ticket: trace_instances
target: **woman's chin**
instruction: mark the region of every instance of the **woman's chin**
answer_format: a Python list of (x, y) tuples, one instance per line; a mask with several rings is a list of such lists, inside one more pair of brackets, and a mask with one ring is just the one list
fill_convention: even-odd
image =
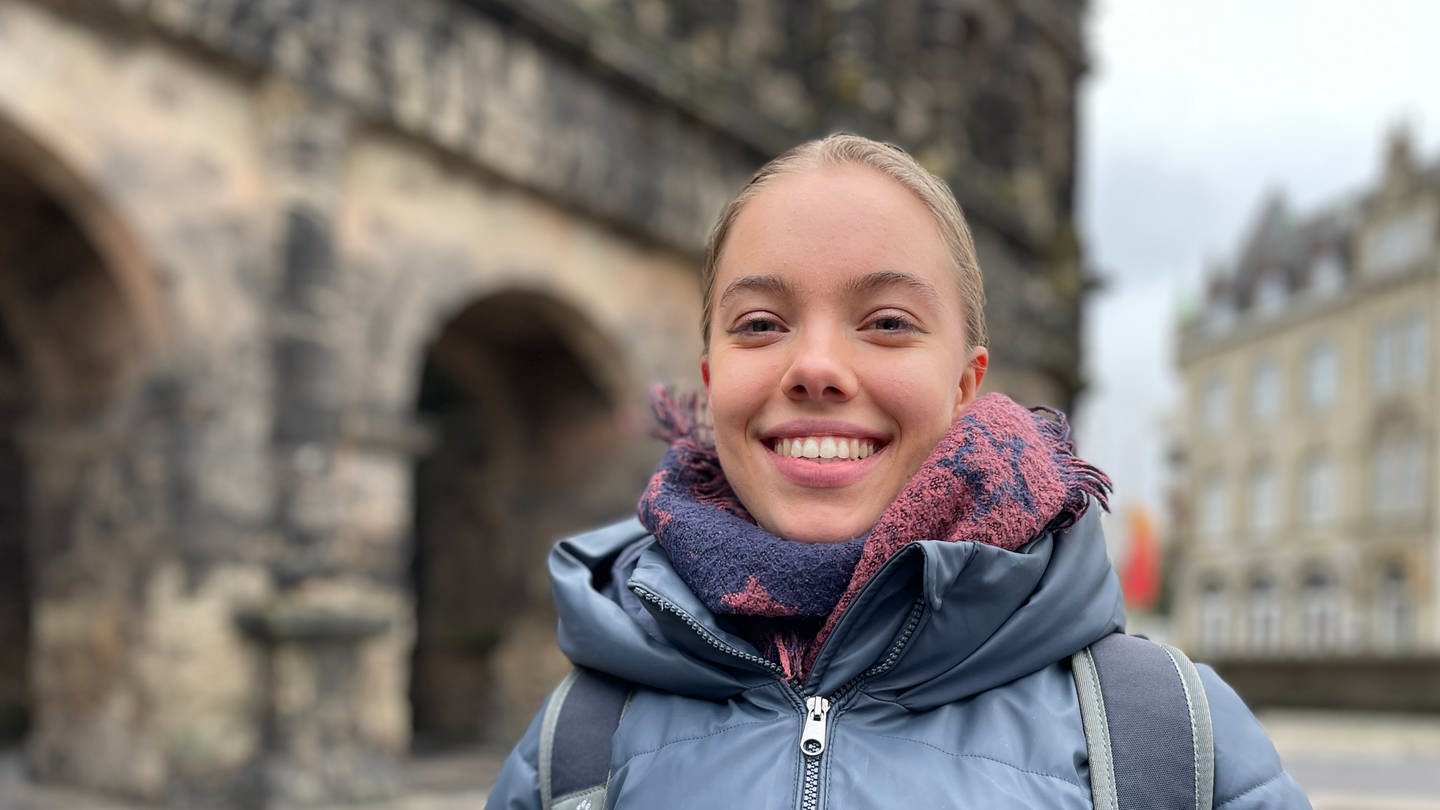
[(873, 526), (874, 520), (856, 519), (852, 518), (847, 520), (823, 519), (804, 521), (794, 519), (777, 521), (777, 525), (768, 525), (762, 521), (761, 526), (779, 537), (796, 542), (819, 544), (843, 542), (864, 535)]

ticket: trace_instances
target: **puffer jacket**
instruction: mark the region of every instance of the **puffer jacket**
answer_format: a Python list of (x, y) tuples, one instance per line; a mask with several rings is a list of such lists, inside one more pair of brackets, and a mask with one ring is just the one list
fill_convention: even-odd
[[(559, 543), (550, 558), (562, 648), (572, 661), (637, 684), (634, 697), (615, 734), (607, 805), (622, 810), (813, 808), (1091, 808), (1088, 761), (1069, 655), (1123, 625), (1121, 598), (1093, 509), (1070, 530), (1040, 536), (1016, 553), (970, 542), (918, 542), (905, 547), (866, 584), (827, 640), (802, 687), (793, 685), (747, 641), (725, 629), (681, 580), (654, 539), (632, 521)], [(1310, 807), (1256, 721), (1233, 691), (1202, 665), (1213, 721), (1216, 752), (1214, 806), (1228, 810)], [(538, 718), (505, 763), (487, 806), (495, 810), (538, 809)], [(818, 758), (800, 750), (805, 701), (812, 695), (830, 700), (823, 731), (828, 744)]]

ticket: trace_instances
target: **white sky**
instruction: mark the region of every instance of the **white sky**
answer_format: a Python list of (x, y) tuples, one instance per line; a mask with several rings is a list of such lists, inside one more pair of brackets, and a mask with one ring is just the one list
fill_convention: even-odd
[(1091, 390), (1074, 416), (1081, 453), (1108, 471), (1116, 483), (1115, 511), (1136, 500), (1161, 511), (1166, 472), (1162, 438), (1171, 418), (1182, 409), (1173, 365), (1174, 323), (1182, 299), (1193, 299), (1206, 261), (1231, 257), (1268, 190), (1281, 189), (1294, 212), (1304, 213), (1374, 182), (1388, 133), (1397, 123), (1408, 123), (1418, 155), (1428, 162), (1440, 158), (1440, 2), (1381, 0), (1366, 3), (1289, 0), (1096, 0), (1091, 12), (1090, 39), (1093, 67), (1082, 94), (1080, 217), (1090, 262), (1110, 284), (1088, 305), (1085, 346)]

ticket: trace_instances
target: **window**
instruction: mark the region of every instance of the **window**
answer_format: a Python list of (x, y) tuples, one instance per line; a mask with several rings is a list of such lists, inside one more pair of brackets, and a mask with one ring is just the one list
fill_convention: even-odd
[(1213, 652), (1223, 652), (1229, 645), (1230, 615), (1230, 605), (1223, 585), (1215, 580), (1206, 584), (1200, 594), (1197, 616), (1197, 642), (1201, 649)]
[(1372, 382), (1376, 393), (1390, 393), (1398, 388), (1399, 379), (1398, 336), (1393, 321), (1384, 321), (1377, 326), (1372, 339)]
[(1249, 527), (1256, 535), (1263, 537), (1272, 533), (1279, 527), (1281, 511), (1280, 492), (1277, 479), (1272, 467), (1268, 463), (1257, 466), (1252, 473), (1249, 490)]
[(1415, 625), (1415, 607), (1411, 598), (1409, 582), (1404, 566), (1398, 562), (1392, 562), (1383, 572), (1377, 584), (1374, 608), (1374, 643), (1378, 650), (1391, 652), (1405, 649), (1413, 644)]
[(1280, 404), (1280, 375), (1278, 366), (1272, 359), (1266, 359), (1259, 362), (1253, 370), (1251, 382), (1251, 410), (1255, 423), (1262, 424), (1270, 421), (1278, 415)]
[(1302, 519), (1307, 526), (1313, 528), (1327, 528), (1336, 518), (1336, 471), (1328, 456), (1322, 453), (1315, 453), (1310, 456), (1306, 463), (1302, 477)]
[(1284, 309), (1288, 291), (1285, 277), (1282, 269), (1276, 268), (1264, 274), (1260, 279), (1256, 289), (1255, 308), (1258, 313), (1264, 315), (1275, 315)]
[(1205, 431), (1213, 435), (1221, 433), (1228, 426), (1229, 390), (1225, 381), (1220, 375), (1214, 374), (1207, 380), (1202, 396), (1202, 420)]
[(1406, 319), (1401, 325), (1400, 350), (1402, 356), (1398, 364), (1401, 371), (1401, 377), (1407, 384), (1416, 385), (1425, 383), (1428, 378), (1429, 350), (1429, 322), (1423, 315), (1415, 314)]
[(1250, 588), (1248, 610), (1248, 643), (1250, 651), (1262, 655), (1277, 652), (1281, 645), (1281, 630), (1282, 612), (1278, 589), (1272, 579), (1262, 578), (1253, 582)]
[(1307, 357), (1305, 373), (1306, 403), (1313, 412), (1327, 411), (1337, 399), (1339, 383), (1339, 365), (1337, 352), (1334, 343), (1327, 339), (1316, 342), (1311, 348)]
[(1428, 319), (1422, 314), (1416, 313), (1396, 319), (1387, 319), (1377, 325), (1372, 338), (1372, 380), (1377, 393), (1386, 394), (1405, 388), (1419, 386), (1429, 379), (1430, 336)]
[(1208, 477), (1202, 483), (1198, 501), (1197, 530), (1202, 540), (1209, 544), (1214, 545), (1223, 543), (1230, 526), (1228, 504), (1223, 477), (1216, 474)]
[(1424, 505), (1427, 486), (1424, 449), (1424, 443), (1412, 435), (1392, 433), (1382, 438), (1377, 446), (1372, 467), (1372, 498), (1375, 512), (1378, 516), (1390, 518), (1414, 517), (1420, 513)]
[(1413, 209), (1390, 217), (1377, 223), (1363, 238), (1362, 251), (1369, 270), (1380, 275), (1392, 274), (1408, 269), (1423, 259), (1433, 245), (1434, 227), (1434, 215), (1429, 209)]
[(1337, 251), (1330, 250), (1318, 255), (1309, 267), (1309, 292), (1318, 297), (1330, 297), (1341, 291), (1345, 284), (1345, 272), (1344, 265)]
[(1301, 606), (1301, 646), (1309, 652), (1338, 648), (1341, 635), (1341, 606), (1339, 589), (1334, 580), (1325, 574), (1317, 573), (1307, 579), (1302, 591)]
[(1236, 320), (1236, 306), (1227, 293), (1213, 296), (1207, 306), (1206, 323), (1209, 330), (1215, 334), (1224, 334), (1234, 327)]

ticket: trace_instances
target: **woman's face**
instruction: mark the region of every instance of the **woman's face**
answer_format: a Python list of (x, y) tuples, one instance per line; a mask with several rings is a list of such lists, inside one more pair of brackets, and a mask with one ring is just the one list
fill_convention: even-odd
[(812, 542), (839, 541), (865, 533), (913, 475), (975, 394), (989, 361), (984, 348), (967, 349), (963, 308), (947, 252), (931, 213), (911, 191), (880, 172), (860, 165), (824, 166), (778, 177), (742, 208), (723, 247), (713, 289), (714, 316), (702, 368), (715, 424), (715, 441), (721, 465), (737, 495), (761, 526), (783, 538)]

